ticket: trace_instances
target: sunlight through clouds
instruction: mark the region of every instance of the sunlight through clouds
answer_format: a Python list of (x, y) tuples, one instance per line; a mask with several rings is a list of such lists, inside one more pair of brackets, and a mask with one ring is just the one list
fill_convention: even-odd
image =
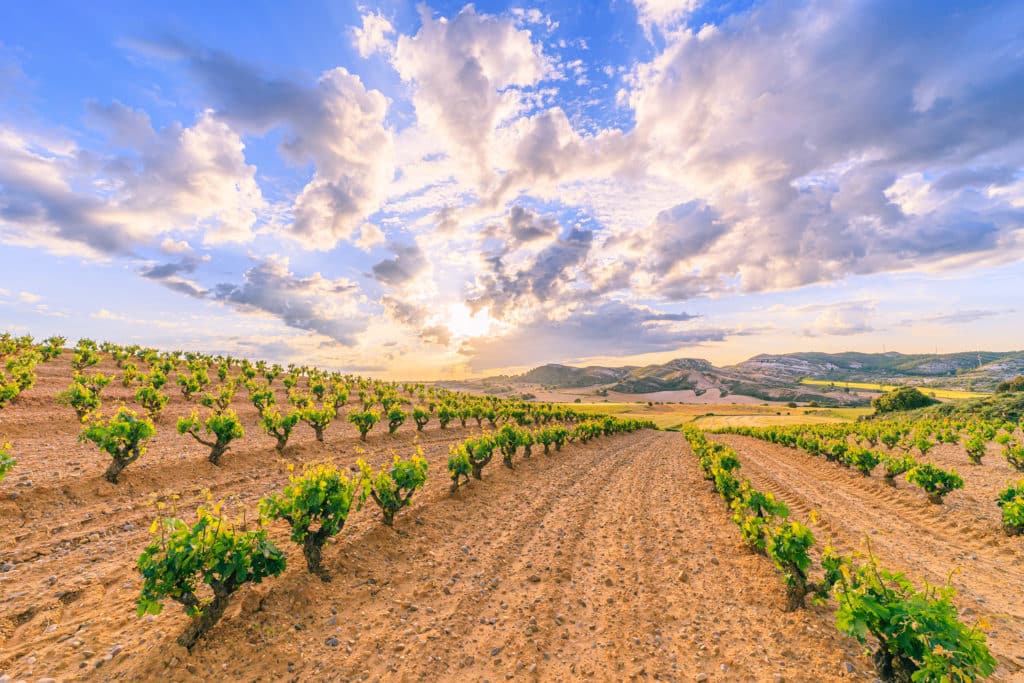
[[(984, 280), (1024, 275), (1024, 106), (1023, 9), (1019, 3), (894, 5), (869, 0), (791, 3), (637, 0), (578, 11), (568, 3), (540, 7), (407, 2), (332, 6), (328, 22), (319, 3), (294, 8), (296, 23), (308, 27), (301, 41), (263, 16), (247, 16), (238, 32), (209, 29), (186, 7), (180, 25), (165, 22), (169, 7), (148, 6), (129, 16), (95, 10), (103, 31), (77, 36), (97, 60), (67, 69), (73, 54), (60, 48), (83, 18), (76, 8), (54, 19), (54, 39), (44, 45), (19, 17), (10, 17), (0, 47), (0, 81), (8, 94), (0, 108), (0, 246), (11, 261), (40, 263), (8, 291), (46, 291), (46, 304), (92, 323), (154, 319), (147, 299), (158, 289), (164, 318), (264, 319), (261, 336), (324, 361), (412, 374), (478, 373), (558, 359), (702, 356), (736, 361), (788, 339), (793, 351), (826, 344), (917, 346), (920, 334), (965, 338), (972, 324), (997, 348), (1016, 343), (1008, 331), (1024, 324), (1020, 290), (992, 290)], [(65, 271), (72, 261), (97, 282), (125, 293), (122, 306), (81, 303)], [(15, 297), (4, 300), (14, 325), (30, 326), (40, 313)], [(204, 343), (226, 349), (230, 331), (203, 330)], [(900, 286), (901, 277), (919, 278), (917, 292)], [(999, 309), (1001, 317), (968, 314)]]

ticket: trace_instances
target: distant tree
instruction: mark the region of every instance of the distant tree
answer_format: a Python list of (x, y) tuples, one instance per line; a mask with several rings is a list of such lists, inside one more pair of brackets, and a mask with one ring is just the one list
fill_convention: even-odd
[(1024, 375), (1018, 375), (1018, 376), (1010, 380), (1001, 383), (997, 385), (996, 390), (999, 393), (1021, 392), (1024, 391)]
[(892, 391), (886, 392), (872, 400), (872, 405), (877, 413), (884, 413), (911, 410), (932, 405), (938, 401), (926, 395), (915, 387), (902, 387)]

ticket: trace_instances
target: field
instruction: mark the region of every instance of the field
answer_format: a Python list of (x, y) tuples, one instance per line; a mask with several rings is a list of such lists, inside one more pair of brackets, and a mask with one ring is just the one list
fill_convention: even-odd
[(791, 408), (776, 405), (770, 406), (742, 404), (656, 404), (649, 406), (645, 403), (582, 403), (571, 405), (575, 409), (585, 413), (616, 415), (620, 417), (651, 420), (661, 429), (677, 429), (685, 424), (696, 423), (703, 428), (709, 429), (729, 425), (759, 426), (850, 421), (873, 412), (868, 408), (813, 408), (803, 407)]
[[(820, 386), (829, 386), (834, 385), (841, 388), (847, 388), (862, 391), (881, 393), (899, 388), (899, 386), (873, 383), (850, 382), (803, 378), (801, 384)], [(932, 397), (945, 400), (958, 400), (979, 398), (989, 395), (984, 393), (950, 389), (934, 388), (927, 386), (920, 386), (921, 391)]]
[[(78, 436), (83, 428), (72, 409), (53, 400), (73, 376), (70, 350), (36, 367), (36, 382), (0, 410), (0, 430), (17, 462), (0, 487), (0, 650), (0, 679), (113, 680), (543, 680), (874, 681), (878, 676), (864, 646), (836, 629), (835, 601), (806, 601), (805, 608), (788, 612), (784, 581), (768, 557), (748, 551), (729, 510), (706, 480), (688, 432), (647, 429), (587, 438), (575, 436), (558, 451), (515, 451), (514, 470), (495, 460), (478, 479), (451, 491), (450, 448), (496, 428), (455, 419), (443, 430), (436, 420), (446, 402), (479, 401), (445, 393), (422, 432), (408, 421), (389, 436), (386, 423), (370, 431), (365, 441), (347, 420), (333, 421), (321, 441), (301, 422), (282, 453), (258, 425), (261, 415), (242, 388), (229, 401), (245, 431), (216, 466), (208, 461), (209, 448), (174, 429), (197, 406), (176, 387), (175, 376), (189, 377), (182, 363), (170, 376), (168, 401), (144, 456), (125, 469), (116, 485), (102, 478), (110, 458)], [(995, 443), (989, 443), (982, 465), (970, 466), (959, 444), (940, 444), (919, 459), (962, 471), (968, 483), (937, 507), (906, 481), (891, 485), (797, 450), (739, 434), (711, 434), (707, 437), (736, 450), (750, 484), (778, 495), (820, 540), (846, 552), (864, 548), (865, 538), (884, 566), (939, 584), (952, 575), (957, 609), (968, 622), (981, 617), (998, 666), (991, 680), (1024, 681), (1024, 603), (1019, 589), (1024, 561), (1021, 538), (1003, 535), (995, 497), (1016, 476)], [(286, 523), (267, 520), (267, 537), (288, 559), (284, 573), (238, 589), (220, 620), (189, 651), (176, 640), (192, 620), (170, 599), (161, 614), (135, 614), (142, 580), (135, 564), (152, 537), (153, 520), (170, 513), (192, 521), (197, 507), (223, 501), (222, 516), (254, 523), (260, 499), (278, 492), (310, 462), (329, 462), (355, 478), (360, 457), (376, 468), (420, 449), (428, 467), (427, 481), (388, 527), (373, 504), (356, 511), (322, 551), (329, 582), (309, 571)], [(743, 405), (696, 405), (566, 404), (582, 416), (564, 419), (573, 435), (596, 413), (654, 421), (661, 426), (740, 429), (798, 422), (819, 429), (849, 429), (862, 410), (791, 409)], [(138, 410), (134, 388), (115, 381), (101, 392), (105, 414), (120, 402)], [(313, 384), (316, 375), (300, 377), (290, 393), (277, 378), (270, 386), (280, 409)], [(105, 352), (87, 372), (119, 377), (125, 372)], [(502, 404), (504, 427), (512, 424), (519, 404)], [(417, 400), (418, 387), (388, 388)], [(355, 390), (343, 410), (359, 412)]]

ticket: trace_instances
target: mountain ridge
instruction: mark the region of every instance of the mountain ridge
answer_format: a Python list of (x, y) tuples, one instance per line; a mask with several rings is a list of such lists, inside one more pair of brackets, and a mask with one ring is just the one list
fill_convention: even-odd
[(519, 375), (492, 377), (483, 381), (503, 380), (558, 389), (597, 387), (625, 394), (645, 394), (666, 391), (691, 390), (700, 395), (711, 389), (717, 389), (722, 395), (741, 394), (766, 400), (815, 401), (831, 404), (850, 404), (864, 399), (841, 389), (800, 384), (803, 378), (841, 382), (865, 382), (881, 384), (912, 384), (924, 387), (982, 391), (992, 391), (997, 383), (1024, 373), (1024, 351), (997, 352), (973, 351), (944, 354), (921, 354), (844, 352), (840, 353), (798, 352), (779, 354), (759, 354), (739, 363), (719, 367), (701, 358), (677, 358), (661, 364), (612, 366), (577, 366), (555, 363), (538, 366)]

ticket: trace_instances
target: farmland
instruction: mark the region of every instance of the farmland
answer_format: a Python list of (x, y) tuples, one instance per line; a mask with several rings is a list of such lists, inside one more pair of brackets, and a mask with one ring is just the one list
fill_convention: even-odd
[[(896, 385), (862, 382), (852, 382), (805, 378), (801, 380), (801, 384), (813, 386), (832, 386), (866, 392), (879, 393), (891, 391), (900, 387)], [(958, 400), (986, 397), (987, 393), (939, 388), (925, 386), (920, 388), (928, 395), (941, 400)]]
[[(864, 409), (816, 409), (750, 405), (542, 404), (459, 394), (436, 388), (190, 354), (166, 354), (115, 345), (42, 346), (7, 339), (8, 378), (23, 378), (0, 412), (7, 464), (0, 491), (0, 676), (70, 680), (160, 679), (367, 680), (597, 679), (726, 680), (876, 680), (875, 666), (856, 639), (836, 628), (836, 601), (828, 596), (791, 609), (785, 576), (763, 552), (751, 551), (720, 491), (707, 482), (705, 442), (733, 451), (747, 485), (787, 503), (789, 518), (813, 531), (809, 574), (817, 582), (826, 544), (847, 556), (870, 548), (879, 565), (940, 586), (951, 576), (956, 610), (968, 628), (977, 626), (993, 656), (993, 680), (1018, 680), (1024, 671), (1024, 605), (1018, 600), (1024, 551), (1006, 515), (1017, 499), (995, 502), (1020, 475), (1015, 457), (1023, 436), (1016, 422), (934, 417), (854, 422)], [(223, 615), (187, 647), (179, 641), (197, 623), (157, 581), (177, 534), (202, 532), (204, 514), (235, 543), (256, 542), (262, 550), (223, 605)], [(331, 494), (318, 500), (321, 528), (334, 524), (312, 552), (297, 511), (307, 482)], [(964, 475), (938, 506), (913, 470), (925, 464)], [(120, 449), (124, 466), (110, 478), (109, 429), (139, 429), (144, 449)], [(890, 458), (908, 465), (892, 479), (883, 476)], [(202, 582), (190, 588), (204, 604), (211, 598)], [(140, 390), (157, 385), (162, 401)]]
[(645, 403), (579, 403), (571, 406), (582, 413), (610, 414), (622, 417), (651, 420), (661, 429), (677, 429), (686, 424), (695, 423), (704, 428), (715, 428), (728, 425), (746, 425), (751, 426), (850, 421), (873, 412), (868, 408), (818, 408), (802, 407), (790, 408), (783, 405), (766, 405), (725, 403), (721, 404), (699, 404), (669, 403), (649, 405)]

